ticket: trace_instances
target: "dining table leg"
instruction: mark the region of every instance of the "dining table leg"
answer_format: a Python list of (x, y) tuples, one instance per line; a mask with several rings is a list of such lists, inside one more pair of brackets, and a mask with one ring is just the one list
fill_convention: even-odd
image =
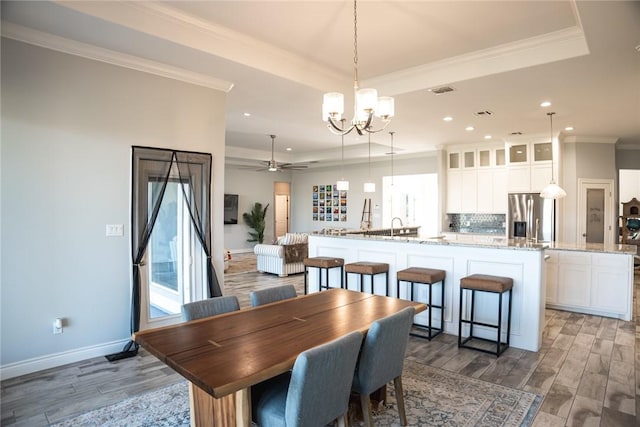
[(189, 381), (189, 392), (191, 423), (191, 427), (248, 427), (251, 425), (250, 395), (249, 389), (243, 389), (236, 392), (220, 398), (215, 398)]

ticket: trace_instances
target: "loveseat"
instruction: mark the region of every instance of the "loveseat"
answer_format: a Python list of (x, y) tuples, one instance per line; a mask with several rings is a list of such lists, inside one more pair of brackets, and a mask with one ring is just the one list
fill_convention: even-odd
[(308, 250), (307, 235), (303, 233), (287, 233), (286, 235), (278, 238), (276, 244), (259, 244), (255, 245), (254, 250), (257, 262), (257, 271), (276, 274), (282, 277), (292, 274), (304, 272), (304, 266), (303, 261), (308, 255)]

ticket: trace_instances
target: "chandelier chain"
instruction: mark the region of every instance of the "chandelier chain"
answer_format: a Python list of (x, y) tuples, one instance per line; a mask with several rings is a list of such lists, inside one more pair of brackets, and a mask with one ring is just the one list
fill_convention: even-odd
[(357, 37), (357, 10), (356, 1), (354, 1), (354, 55), (353, 59), (354, 63), (354, 79), (356, 83), (357, 86), (358, 83), (358, 71), (357, 67), (358, 63)]

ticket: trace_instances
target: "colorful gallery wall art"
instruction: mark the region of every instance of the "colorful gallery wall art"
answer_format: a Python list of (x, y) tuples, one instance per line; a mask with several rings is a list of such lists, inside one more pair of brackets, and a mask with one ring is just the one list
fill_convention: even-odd
[(312, 195), (312, 217), (313, 221), (320, 221), (343, 222), (347, 221), (347, 191), (339, 191), (333, 183), (328, 185), (314, 185)]

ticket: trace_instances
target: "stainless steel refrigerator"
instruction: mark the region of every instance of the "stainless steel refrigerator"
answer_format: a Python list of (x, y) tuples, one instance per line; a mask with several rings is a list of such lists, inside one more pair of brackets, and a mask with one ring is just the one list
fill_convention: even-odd
[(554, 236), (555, 228), (554, 223), (555, 219), (554, 200), (541, 198), (539, 193), (508, 193), (508, 210), (507, 221), (508, 235), (510, 239), (525, 239), (529, 241), (550, 242), (554, 240)]

